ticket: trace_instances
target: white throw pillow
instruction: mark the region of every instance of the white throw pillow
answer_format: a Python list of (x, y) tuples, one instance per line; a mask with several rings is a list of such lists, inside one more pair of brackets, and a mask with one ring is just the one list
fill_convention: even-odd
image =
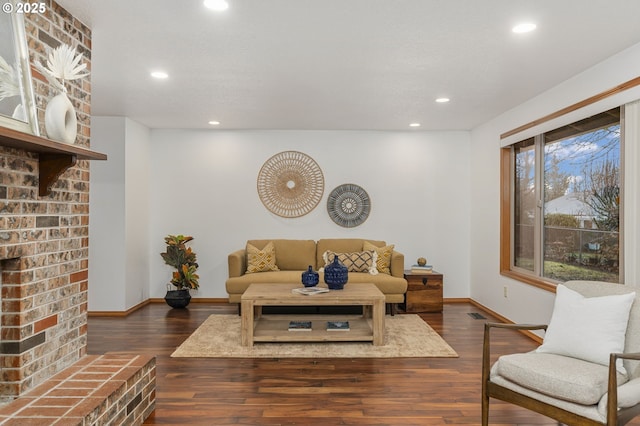
[[(622, 353), (624, 349), (626, 332), (630, 309), (635, 298), (635, 292), (626, 294), (597, 297), (586, 297), (562, 285), (558, 285), (554, 307), (551, 319), (544, 337), (543, 344), (535, 351), (568, 356), (608, 366), (610, 353)], [(620, 373), (627, 374), (620, 359), (616, 366)]]

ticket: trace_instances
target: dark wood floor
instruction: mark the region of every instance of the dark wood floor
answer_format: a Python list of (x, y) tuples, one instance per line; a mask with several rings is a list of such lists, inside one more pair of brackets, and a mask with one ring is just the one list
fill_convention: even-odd
[[(446, 304), (443, 314), (424, 314), (420, 315), (459, 353), (459, 358), (435, 359), (224, 359), (170, 358), (170, 354), (211, 314), (236, 312), (234, 305), (193, 303), (186, 310), (174, 310), (163, 304), (153, 303), (124, 318), (89, 317), (88, 348), (91, 354), (110, 352), (134, 352), (155, 354), (157, 358), (157, 395), (156, 410), (145, 424), (184, 425), (410, 425), (480, 424), (480, 369), (483, 325), (485, 321), (495, 319), (469, 304)], [(556, 425), (550, 419), (492, 399), (490, 421), (492, 425)], [(537, 344), (521, 334), (501, 330), (491, 338), (506, 351), (525, 351), (534, 348)], [(487, 319), (474, 319), (469, 313), (480, 312)], [(629, 424), (640, 425), (638, 420)]]

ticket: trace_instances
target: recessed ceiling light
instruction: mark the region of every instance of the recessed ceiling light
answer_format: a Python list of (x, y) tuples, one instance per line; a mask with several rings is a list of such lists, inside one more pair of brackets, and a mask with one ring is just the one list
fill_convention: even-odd
[(228, 9), (229, 5), (227, 1), (223, 0), (204, 0), (204, 3), (203, 1), (204, 6), (215, 11), (223, 11)]
[(160, 71), (153, 71), (155, 72), (151, 72), (151, 76), (157, 79), (166, 79), (168, 78), (168, 74), (166, 72)]
[(530, 32), (536, 29), (536, 24), (528, 22), (526, 23), (522, 23), (517, 25), (512, 28), (513, 33), (525, 33)]
[(213, 126), (216, 126), (220, 124), (220, 122), (218, 121), (212, 120), (207, 123)]
[(440, 97), (442, 98), (437, 98), (435, 101), (435, 102), (440, 103), (446, 103), (450, 101), (450, 99), (445, 97)]
[(409, 126), (412, 127), (417, 128), (415, 127), (419, 127), (422, 125), (419, 123), (410, 123)]

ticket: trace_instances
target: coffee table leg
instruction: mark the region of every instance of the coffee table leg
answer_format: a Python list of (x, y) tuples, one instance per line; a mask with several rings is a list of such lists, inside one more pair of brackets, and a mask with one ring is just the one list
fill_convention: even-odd
[(372, 309), (372, 317), (373, 345), (378, 346), (384, 346), (385, 323), (384, 325), (385, 317), (385, 302), (383, 298), (374, 302)]
[(254, 319), (254, 307), (252, 301), (241, 301), (242, 305), (241, 328), (241, 342), (242, 346), (253, 346)]
[(363, 314), (363, 318), (366, 319), (370, 319), (373, 317), (372, 313), (373, 307), (370, 305), (363, 305), (362, 308)]

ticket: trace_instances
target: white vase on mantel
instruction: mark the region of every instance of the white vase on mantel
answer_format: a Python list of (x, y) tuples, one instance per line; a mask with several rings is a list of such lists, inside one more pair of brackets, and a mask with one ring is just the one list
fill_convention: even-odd
[(48, 137), (50, 139), (71, 144), (75, 142), (77, 131), (77, 119), (75, 110), (73, 105), (65, 93), (62, 92), (50, 99), (45, 111), (45, 125)]

